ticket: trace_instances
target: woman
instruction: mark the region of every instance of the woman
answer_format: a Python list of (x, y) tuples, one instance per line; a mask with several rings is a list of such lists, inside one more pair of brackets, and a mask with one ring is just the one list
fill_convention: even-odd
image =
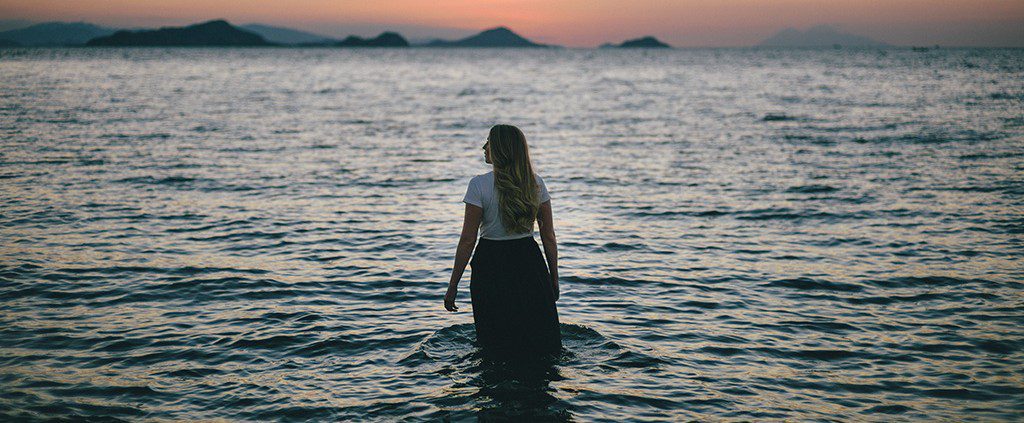
[[(512, 125), (495, 125), (490, 131), (487, 141), (483, 146), (485, 162), (494, 166), (492, 171), (472, 178), (463, 200), (466, 204), (462, 234), (456, 251), (454, 267), (444, 302), (445, 308), (454, 313), (457, 287), (472, 252), (470, 291), (477, 342), (485, 352), (522, 354), (531, 356), (561, 352), (561, 334), (555, 302), (559, 296), (556, 241), (549, 196), (543, 179), (533, 173), (527, 143), (522, 132)], [(535, 219), (538, 224), (546, 258), (546, 265), (533, 235)], [(474, 253), (478, 232), (482, 232)]]

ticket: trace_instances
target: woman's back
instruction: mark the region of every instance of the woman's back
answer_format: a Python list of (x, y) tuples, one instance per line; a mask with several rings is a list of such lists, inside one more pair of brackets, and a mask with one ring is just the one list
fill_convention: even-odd
[[(521, 233), (508, 233), (502, 222), (498, 195), (495, 188), (493, 171), (472, 178), (463, 201), (482, 208), (483, 214), (480, 229), (480, 237), (484, 239), (499, 240), (515, 239), (534, 235), (532, 231)], [(534, 174), (539, 190), (537, 197), (537, 205), (541, 204), (550, 199), (545, 183), (539, 175)]]

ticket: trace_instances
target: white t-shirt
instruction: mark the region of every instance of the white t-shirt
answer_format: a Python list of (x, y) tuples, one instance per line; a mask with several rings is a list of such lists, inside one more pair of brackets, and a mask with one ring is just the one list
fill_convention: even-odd
[[(481, 226), (481, 238), (493, 240), (502, 240), (522, 238), (533, 235), (533, 229), (529, 232), (508, 234), (502, 225), (498, 197), (494, 185), (494, 176), (493, 171), (472, 178), (467, 189), (463, 202), (481, 207), (483, 211)], [(543, 180), (539, 175), (534, 174), (539, 188), (538, 205), (551, 199)]]

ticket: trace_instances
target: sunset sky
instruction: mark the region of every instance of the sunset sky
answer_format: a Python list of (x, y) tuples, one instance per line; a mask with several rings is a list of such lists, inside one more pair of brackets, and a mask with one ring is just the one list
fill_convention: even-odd
[(1024, 46), (1024, 0), (567, 0), (561, 1), (539, 0), (386, 0), (382, 1), (314, 0), (273, 1), (257, 0), (0, 0), (0, 19), (34, 21), (83, 21), (115, 27), (144, 27), (187, 24), (221, 17), (237, 24), (256, 22), (290, 27), (338, 37), (351, 34), (372, 35), (383, 30), (397, 30), (411, 38), (450, 37), (465, 35), (502, 24), (533, 40), (573, 47), (587, 47), (652, 34), (675, 46), (750, 46), (786, 27), (805, 28), (821, 24), (832, 24), (846, 31), (864, 35), (897, 45), (965, 45)]

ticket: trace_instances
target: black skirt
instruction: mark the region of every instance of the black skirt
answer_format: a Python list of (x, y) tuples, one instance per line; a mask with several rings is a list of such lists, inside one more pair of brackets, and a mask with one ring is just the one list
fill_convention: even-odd
[(485, 353), (491, 353), (505, 357), (512, 356), (529, 357), (559, 353), (562, 347), (560, 327), (549, 273), (541, 251), (533, 236), (509, 240), (480, 239), (470, 263), (472, 271), (470, 289), (477, 343)]

